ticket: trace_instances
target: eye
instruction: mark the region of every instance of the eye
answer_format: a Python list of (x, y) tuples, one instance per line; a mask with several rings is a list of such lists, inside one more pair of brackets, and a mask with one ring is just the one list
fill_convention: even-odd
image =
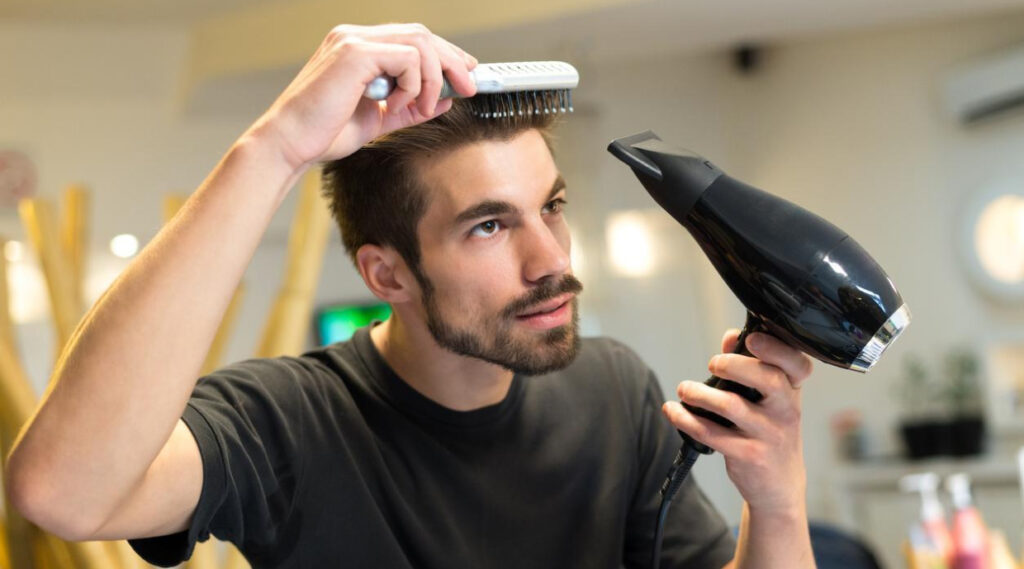
[(474, 226), (470, 233), (472, 236), (483, 237), (489, 237), (497, 233), (501, 226), (498, 220), (488, 220)]
[(544, 208), (543, 212), (553, 214), (561, 213), (567, 203), (564, 199), (560, 198), (556, 198), (547, 203)]

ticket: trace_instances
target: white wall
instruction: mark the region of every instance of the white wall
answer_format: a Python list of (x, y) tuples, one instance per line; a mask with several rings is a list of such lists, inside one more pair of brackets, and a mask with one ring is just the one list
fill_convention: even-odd
[[(654, 279), (638, 280), (612, 275), (604, 258), (604, 220), (612, 210), (656, 207), (627, 170), (603, 150), (610, 139), (652, 127), (665, 139), (700, 152), (737, 177), (799, 203), (847, 230), (885, 266), (914, 311), (914, 324), (873, 373), (864, 376), (820, 366), (804, 392), (804, 427), (812, 517), (833, 516), (829, 491), (833, 473), (827, 418), (841, 408), (856, 407), (864, 413), (877, 454), (898, 452), (892, 433), (897, 411), (890, 393), (904, 353), (934, 357), (954, 343), (981, 344), (1016, 335), (1024, 322), (1024, 307), (999, 307), (984, 300), (970, 288), (953, 252), (956, 215), (969, 194), (1002, 175), (1019, 174), (1018, 159), (1024, 149), (1024, 117), (1018, 114), (964, 130), (943, 114), (936, 98), (940, 74), (950, 66), (988, 51), (1024, 40), (1023, 14), (789, 42), (768, 50), (763, 66), (749, 77), (734, 73), (725, 54), (701, 54), (612, 63), (584, 62), (578, 112), (562, 130), (558, 157), (570, 183), (572, 222), (586, 256), (584, 306), (587, 329), (620, 338), (638, 350), (660, 376), (669, 396), (676, 381), (704, 377), (707, 358), (716, 350), (724, 327), (741, 325), (743, 313), (682, 230), (669, 225), (658, 230), (674, 259)], [(0, 60), (0, 147), (22, 147), (31, 153), (40, 167), (42, 192), (53, 196), (67, 182), (83, 180), (94, 188), (93, 266), (119, 267), (103, 249), (111, 235), (127, 231), (150, 237), (158, 228), (161, 193), (195, 187), (231, 141), (254, 117), (242, 113), (188, 118), (175, 98), (176, 79), (184, 60), (187, 36), (177, 29), (69, 28), (0, 24), (0, 51), (18, 56)], [(245, 279), (251, 291), (228, 357), (238, 359), (252, 353), (279, 274), (292, 199), (280, 213)], [(319, 297), (325, 301), (367, 296), (336, 244), (329, 251)], [(732, 521), (738, 519), (738, 498), (728, 483), (718, 456), (700, 461), (695, 474)], [(23, 355), (40, 387), (52, 357), (47, 322), (21, 326)], [(13, 212), (0, 212), (0, 231), (18, 231)], [(266, 96), (262, 91), (238, 106), (259, 108)]]

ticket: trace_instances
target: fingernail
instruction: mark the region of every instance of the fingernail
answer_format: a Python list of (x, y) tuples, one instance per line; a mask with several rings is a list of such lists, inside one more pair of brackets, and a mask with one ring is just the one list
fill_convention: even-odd
[(763, 340), (759, 334), (754, 334), (747, 337), (746, 344), (750, 347), (755, 348), (760, 348), (763, 344)]
[(713, 371), (717, 368), (718, 364), (722, 357), (721, 355), (714, 355), (709, 362), (709, 369)]

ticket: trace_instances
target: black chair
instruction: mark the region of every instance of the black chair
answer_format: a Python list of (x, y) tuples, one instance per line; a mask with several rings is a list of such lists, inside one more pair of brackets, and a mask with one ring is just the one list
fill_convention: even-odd
[(882, 565), (876, 556), (866, 543), (858, 537), (829, 524), (818, 522), (811, 522), (809, 526), (811, 543), (814, 556), (818, 569), (882, 569)]
[[(884, 569), (877, 557), (866, 543), (857, 536), (830, 524), (813, 520), (809, 525), (810, 540), (815, 561), (818, 569)], [(738, 533), (738, 528), (734, 528), (734, 535)]]

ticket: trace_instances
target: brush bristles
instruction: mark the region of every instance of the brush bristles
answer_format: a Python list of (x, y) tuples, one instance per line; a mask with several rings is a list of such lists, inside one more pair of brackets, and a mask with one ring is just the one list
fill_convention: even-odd
[(502, 93), (480, 94), (475, 97), (476, 116), (489, 119), (497, 119), (534, 114), (546, 114), (567, 113), (573, 111), (571, 90), (566, 89), (558, 90), (520, 91)]

